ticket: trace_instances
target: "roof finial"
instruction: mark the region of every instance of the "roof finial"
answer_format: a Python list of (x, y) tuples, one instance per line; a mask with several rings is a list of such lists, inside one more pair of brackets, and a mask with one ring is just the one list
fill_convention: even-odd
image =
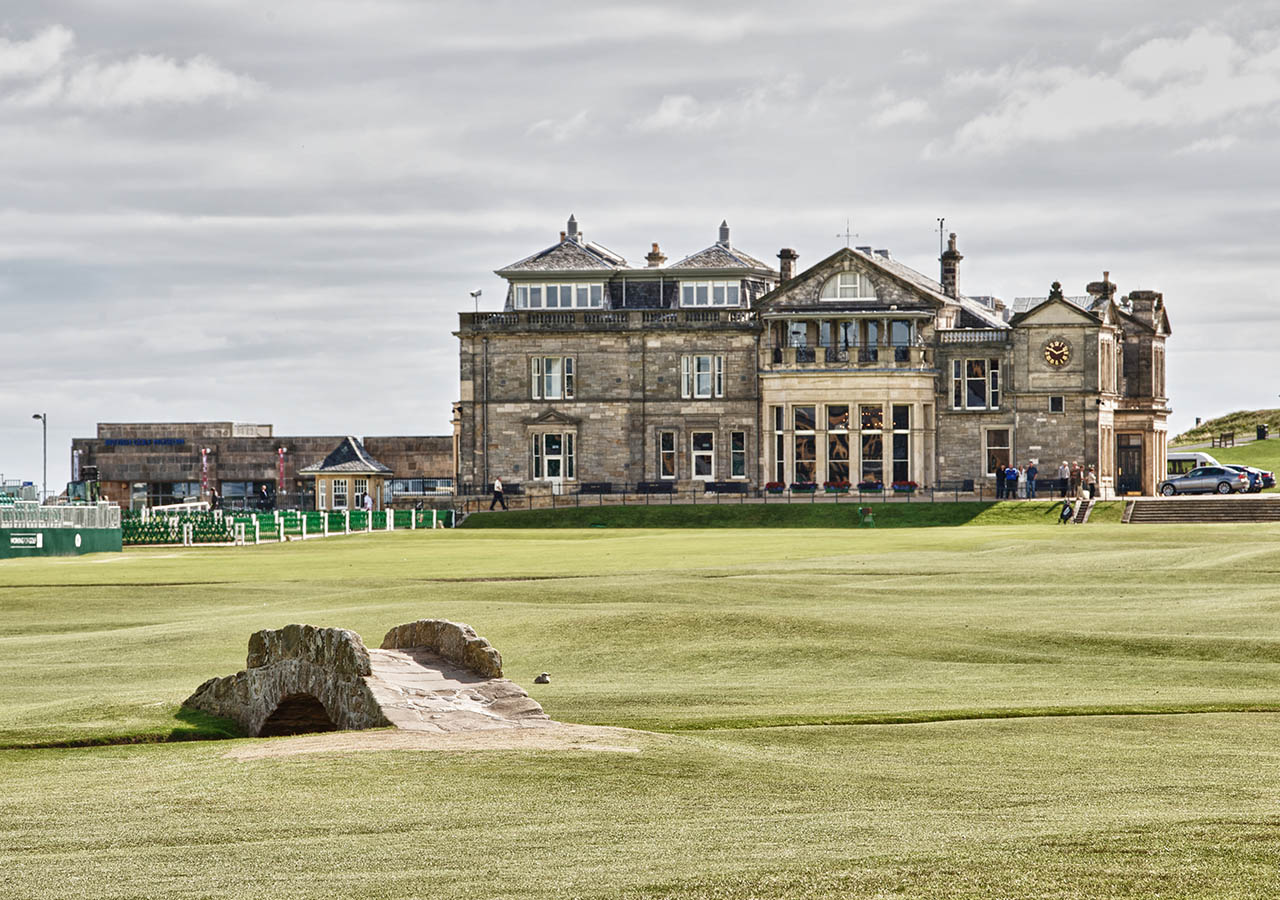
[(567, 223), (567, 229), (566, 229), (568, 238), (575, 241), (579, 240), (579, 233), (578, 224), (575, 216), (571, 213)]
[(1052, 284), (1048, 299), (1055, 300), (1063, 300), (1064, 298), (1060, 281), (1054, 281)]
[(718, 245), (727, 248), (730, 246), (730, 230), (726, 220), (722, 220), (719, 229), (719, 236)]

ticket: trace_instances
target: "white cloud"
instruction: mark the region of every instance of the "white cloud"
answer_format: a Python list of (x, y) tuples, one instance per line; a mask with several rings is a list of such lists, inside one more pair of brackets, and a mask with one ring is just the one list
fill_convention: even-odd
[(930, 108), (925, 101), (913, 98), (887, 106), (875, 114), (871, 119), (871, 124), (876, 127), (883, 128), (890, 127), (895, 125), (927, 121), (930, 117)]
[(0, 78), (6, 74), (39, 78), (0, 95), (6, 105), (24, 108), (68, 107), (82, 109), (126, 108), (152, 104), (194, 104), (212, 100), (227, 101), (252, 98), (261, 88), (255, 80), (232, 72), (205, 55), (198, 55), (184, 61), (152, 54), (137, 54), (116, 62), (102, 63), (92, 59), (68, 59), (67, 52), (74, 43), (74, 34), (61, 26), (53, 26), (25, 43), (0, 44)]
[(689, 94), (665, 95), (656, 110), (634, 123), (634, 129), (644, 132), (653, 132), (683, 130), (699, 130), (708, 128), (720, 121), (723, 111), (719, 106), (706, 106)]
[(953, 89), (994, 89), (1002, 94), (993, 107), (962, 125), (953, 139), (957, 149), (991, 151), (1018, 144), (1059, 142), (1125, 128), (1164, 128), (1200, 126), (1244, 112), (1266, 109), (1280, 102), (1280, 48), (1274, 43), (1251, 52), (1228, 36), (1199, 28), (1180, 39), (1161, 38), (1148, 41), (1128, 53), (1112, 73), (1060, 66), (1042, 69), (1006, 66), (988, 73), (964, 73), (951, 79)]
[(567, 118), (563, 119), (545, 118), (531, 124), (525, 132), (529, 137), (541, 137), (556, 143), (562, 143), (582, 136), (591, 130), (589, 111), (584, 109)]
[(1223, 152), (1237, 145), (1239, 141), (1238, 137), (1232, 133), (1213, 137), (1202, 138), (1177, 150), (1176, 153), (1180, 155), (1189, 155), (1207, 153)]
[(71, 31), (58, 24), (45, 29), (27, 41), (10, 41), (0, 37), (0, 79), (41, 76), (55, 68), (74, 43), (74, 36)]

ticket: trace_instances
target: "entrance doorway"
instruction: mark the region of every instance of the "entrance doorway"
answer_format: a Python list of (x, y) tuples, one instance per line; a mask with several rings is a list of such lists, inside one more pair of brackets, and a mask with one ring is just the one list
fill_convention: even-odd
[(1116, 477), (1117, 493), (1123, 495), (1131, 493), (1142, 493), (1144, 485), (1142, 434), (1117, 434), (1116, 462), (1117, 466)]

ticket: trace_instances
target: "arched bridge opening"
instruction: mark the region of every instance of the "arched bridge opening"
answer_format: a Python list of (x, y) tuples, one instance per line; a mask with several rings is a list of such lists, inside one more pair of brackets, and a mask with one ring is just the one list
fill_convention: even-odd
[(296, 693), (283, 696), (276, 708), (267, 718), (259, 731), (259, 736), (280, 736), (333, 731), (338, 730), (324, 706), (315, 696), (307, 693)]

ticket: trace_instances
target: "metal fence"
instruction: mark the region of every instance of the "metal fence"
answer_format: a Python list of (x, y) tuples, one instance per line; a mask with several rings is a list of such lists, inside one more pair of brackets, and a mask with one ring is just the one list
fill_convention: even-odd
[(0, 505), (0, 528), (73, 528), (92, 529), (121, 527), (121, 510), (116, 504), (106, 502), (78, 505), (43, 506), (33, 501), (15, 501)]

